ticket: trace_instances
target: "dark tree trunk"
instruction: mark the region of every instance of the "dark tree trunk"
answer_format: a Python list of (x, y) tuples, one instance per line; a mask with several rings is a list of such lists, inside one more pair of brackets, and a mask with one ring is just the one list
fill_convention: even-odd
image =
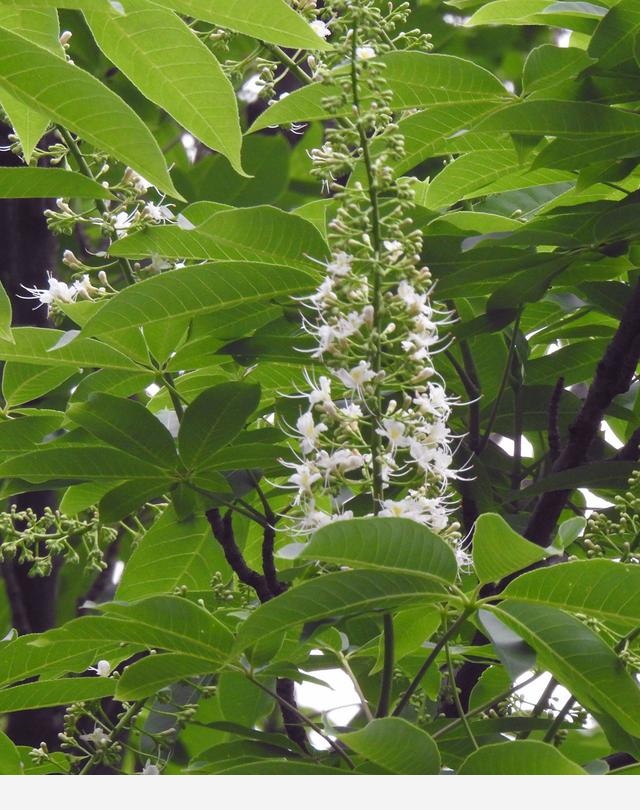
[[(34, 302), (17, 297), (24, 292), (21, 285), (47, 287), (47, 271), (54, 271), (56, 264), (56, 241), (47, 228), (43, 211), (54, 206), (54, 201), (39, 199), (14, 200), (0, 199), (0, 278), (13, 304), (13, 325), (45, 326), (47, 321), (46, 307), (33, 308)], [(7, 562), (1, 567), (10, 599), (13, 625), (20, 634), (43, 631), (55, 625), (57, 594), (57, 571), (47, 578), (29, 578), (27, 568), (14, 562)], [(48, 709), (20, 713), (9, 716), (8, 733), (16, 744), (39, 745), (42, 740), (52, 746), (57, 743), (57, 734), (60, 729), (61, 711)], [(20, 496), (15, 499), (19, 509), (30, 507), (39, 515), (45, 507), (55, 505), (53, 493), (39, 492)], [(21, 161), (10, 151), (0, 151), (0, 167), (22, 166)], [(10, 129), (0, 124), (0, 143), (5, 146)]]

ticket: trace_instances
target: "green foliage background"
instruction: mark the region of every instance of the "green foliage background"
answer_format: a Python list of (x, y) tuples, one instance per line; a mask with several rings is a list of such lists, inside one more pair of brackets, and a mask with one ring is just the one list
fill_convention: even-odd
[[(307, 53), (328, 47), (286, 0), (123, 0), (119, 5), (100, 0), (0, 0), (0, 104), (26, 166), (0, 168), (0, 198), (64, 198), (72, 215), (48, 214), (58, 238), (58, 266), (41, 268), (69, 281), (75, 268), (61, 262), (68, 249), (95, 271), (105, 264), (114, 292), (108, 297), (59, 305), (55, 326), (12, 325), (11, 300), (0, 297), (0, 358), (3, 362), (0, 473), (4, 503), (42, 491), (56, 493), (52, 519), (2, 517), (5, 586), (0, 606), (0, 714), (70, 705), (64, 749), (35, 757), (0, 732), (0, 773), (88, 772), (97, 767), (133, 773), (149, 758), (171, 773), (388, 774), (586, 774), (640, 767), (640, 690), (637, 679), (640, 614), (640, 487), (636, 470), (640, 449), (640, 294), (639, 290), (640, 6), (636, 0), (577, 3), (524, 0), (413, 2), (407, 27), (432, 33), (433, 52), (398, 51), (381, 60), (407, 150), (396, 170), (416, 178), (415, 222), (424, 235), (424, 259), (437, 281), (434, 294), (458, 314), (448, 350), (436, 358), (448, 390), (462, 401), (451, 420), (468, 473), (459, 484), (459, 520), (472, 548), (473, 568), (459, 577), (449, 545), (425, 528), (404, 519), (357, 518), (325, 528), (294, 558), (289, 536), (275, 533), (277, 575), (288, 589), (274, 596), (265, 562), (266, 527), (288, 500), (276, 486), (290, 450), (268, 415), (292, 413), (287, 395), (304, 386), (299, 320), (293, 300), (316, 286), (334, 204), (310, 173), (309, 149), (320, 146), (331, 84), (300, 85)], [(294, 705), (280, 687), (331, 667), (346, 670), (375, 714), (382, 683), (390, 682), (390, 706), (375, 719), (362, 708), (346, 728)], [(23, 635), (10, 573), (13, 558), (60, 582), (54, 627)], [(551, 674), (573, 697), (560, 712), (512, 701), (516, 679), (531, 671)], [(260, 57), (275, 60), (289, 95), (273, 104), (238, 102), (237, 93)], [(116, 231), (109, 213), (148, 201), (169, 206), (178, 219)], [(257, 579), (247, 581), (212, 527), (211, 511), (233, 504), (236, 549)], [(96, 721), (110, 731), (109, 754), (75, 745)], [(587, 489), (615, 505), (586, 525)], [(304, 724), (326, 734), (327, 750), (299, 745)], [(139, 194), (122, 175), (127, 166), (156, 187)], [(394, 656), (384, 647), (383, 613), (395, 626)], [(105, 659), (118, 675), (100, 678), (88, 668)], [(125, 567), (114, 593), (109, 576), (119, 560)], [(193, 136), (195, 159), (183, 147), (186, 132)], [(58, 37), (67, 29), (74, 33), (65, 52)]]

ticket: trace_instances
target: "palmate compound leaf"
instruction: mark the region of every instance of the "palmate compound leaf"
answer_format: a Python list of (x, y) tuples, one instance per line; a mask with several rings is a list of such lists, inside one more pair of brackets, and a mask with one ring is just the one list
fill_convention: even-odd
[(458, 771), (459, 775), (586, 775), (586, 771), (568, 758), (561, 751), (549, 744), (532, 740), (519, 741), (485, 745), (467, 757)]
[[(475, 102), (484, 100), (508, 102), (511, 96), (498, 79), (488, 71), (470, 61), (451, 55), (395, 51), (380, 57), (388, 88), (393, 91), (392, 107), (397, 110), (413, 109), (435, 104), (452, 105), (471, 101)], [(300, 121), (324, 120), (335, 116), (323, 104), (323, 99), (340, 94), (338, 84), (327, 84), (323, 82), (308, 85), (294, 92), (272, 105), (258, 117), (249, 131), (254, 132), (269, 126)], [(350, 112), (347, 104), (339, 113), (345, 115)], [(346, 69), (342, 67), (337, 74), (344, 73)]]
[(426, 732), (404, 719), (396, 717), (387, 717), (373, 720), (360, 730), (340, 735), (340, 739), (354, 751), (392, 774), (399, 775), (437, 774), (440, 770), (440, 756), (437, 745)]
[(137, 2), (129, 13), (122, 14), (115, 11), (85, 10), (84, 15), (101, 50), (133, 83), (144, 95), (169, 113), (196, 138), (210, 148), (226, 156), (237, 171), (242, 173), (240, 151), (242, 142), (236, 98), (233, 88), (214, 55), (186, 24), (174, 13), (150, 3)]
[(600, 636), (578, 619), (559, 609), (543, 604), (530, 604), (509, 599), (491, 608), (491, 612), (515, 632), (537, 653), (537, 665), (552, 673), (556, 679), (572, 693), (580, 705), (594, 713), (610, 715), (624, 731), (633, 736), (640, 736), (640, 719), (637, 708), (640, 698), (640, 687), (625, 668), (617, 654)]
[(427, 528), (409, 519), (398, 518), (370, 517), (333, 522), (315, 532), (310, 542), (304, 546), (300, 556), (306, 559), (315, 559), (356, 568), (368, 568), (426, 574), (445, 582), (454, 582), (458, 568), (454, 552), (446, 542)]
[(285, 266), (237, 261), (195, 266), (168, 272), (124, 289), (106, 303), (88, 322), (83, 330), (84, 336), (105, 334), (147, 324), (167, 322), (179, 316), (195, 316), (211, 313), (243, 303), (258, 306), (273, 299), (302, 294), (314, 288), (316, 277), (310, 272)]
[(607, 622), (626, 624), (631, 628), (640, 625), (640, 566), (620, 563), (603, 559), (573, 561), (526, 573), (511, 582), (503, 592), (504, 597), (534, 604), (542, 604), (577, 613), (585, 613)]
[(446, 599), (447, 591), (440, 581), (423, 574), (412, 574), (387, 570), (356, 570), (327, 574), (295, 587), (259, 607), (246, 621), (240, 630), (238, 638), (238, 649), (245, 649), (261, 639), (282, 634), (287, 630), (307, 622), (348, 614), (363, 613), (424, 604)]
[[(173, 185), (161, 150), (146, 125), (123, 100), (90, 74), (19, 35), (0, 26), (0, 86), (32, 109), (71, 129), (75, 133), (137, 171), (160, 190), (172, 196), (180, 198)], [(42, 76), (47, 76), (47, 81), (43, 83)]]

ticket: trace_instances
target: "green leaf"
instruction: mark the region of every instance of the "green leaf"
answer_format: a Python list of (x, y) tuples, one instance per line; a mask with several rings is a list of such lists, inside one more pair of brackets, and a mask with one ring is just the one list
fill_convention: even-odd
[(169, 480), (137, 480), (126, 480), (112, 488), (103, 495), (99, 502), (99, 510), (102, 520), (106, 523), (115, 523), (140, 509), (144, 504), (166, 494), (173, 485)]
[(249, 680), (242, 672), (222, 672), (218, 679), (217, 696), (222, 716), (235, 723), (248, 727), (253, 728), (267, 715), (274, 705), (274, 699)]
[(13, 775), (21, 775), (23, 771), (19, 752), (9, 737), (0, 731), (0, 776)]
[(234, 171), (227, 160), (221, 155), (208, 155), (198, 161), (183, 175), (176, 175), (176, 185), (187, 199), (209, 200), (239, 207), (246, 207), (274, 203), (287, 189), (289, 182), (290, 149), (284, 137), (279, 135), (273, 136), (254, 135), (243, 138), (241, 155), (243, 168), (252, 176), (241, 176)]
[[(39, 10), (21, 7), (15, 0), (3, 0), (2, 15), (2, 27), (22, 36), (48, 50), (56, 56), (62, 57), (64, 53), (59, 40), (59, 26), (58, 15), (54, 7)], [(15, 133), (19, 138), (25, 163), (30, 161), (35, 148), (49, 126), (49, 116), (35, 111), (21, 101), (4, 88), (0, 86), (0, 104), (7, 115)]]
[(257, 469), (270, 474), (282, 474), (282, 463), (278, 460), (291, 454), (288, 448), (275, 445), (243, 442), (243, 443), (230, 445), (210, 456), (200, 472), (206, 474), (215, 470), (233, 471), (238, 470)]
[(63, 479), (71, 481), (108, 480), (118, 481), (128, 479), (161, 483), (170, 481), (170, 476), (166, 469), (151, 464), (125, 452), (112, 448), (98, 445), (92, 446), (58, 446), (47, 444), (40, 448), (0, 463), (0, 477), (20, 478), (36, 483), (54, 479)]
[(58, 429), (62, 423), (64, 416), (62, 412), (50, 412), (35, 412), (31, 414), (1, 421), (0, 426), (0, 452), (7, 455), (16, 454), (36, 445), (47, 435)]
[(222, 775), (268, 775), (327, 776), (350, 775), (352, 771), (342, 770), (313, 762), (291, 760), (275, 758), (268, 758), (227, 766), (223, 771), (216, 768), (215, 773)]
[[(211, 265), (203, 265), (176, 270), (146, 280), (123, 290), (96, 313), (84, 329), (84, 335), (98, 335), (128, 329), (132, 326), (170, 321), (179, 316), (195, 316), (211, 313), (243, 303), (257, 305), (271, 299), (303, 293), (314, 287), (314, 277), (309, 273), (289, 267), (276, 268), (272, 265), (240, 262), (230, 262)], [(3, 346), (0, 346), (1, 358)]]
[[(173, 258), (205, 259), (214, 261), (257, 262), (313, 270), (318, 268), (318, 262), (327, 256), (327, 247), (319, 232), (312, 224), (295, 215), (270, 206), (259, 206), (250, 208), (218, 211), (191, 230), (179, 225), (168, 225), (152, 227), (118, 241), (112, 245), (110, 251), (113, 255), (131, 258), (157, 255)], [(188, 219), (190, 213), (188, 208), (183, 215)]]
[(440, 770), (440, 756), (437, 746), (429, 734), (406, 720), (395, 717), (387, 717), (373, 720), (360, 730), (340, 735), (340, 739), (354, 751), (380, 766), (391, 774), (402, 775), (438, 774)]
[(621, 0), (610, 9), (600, 22), (589, 44), (588, 51), (590, 56), (597, 58), (599, 69), (606, 70), (612, 69), (624, 62), (635, 58), (637, 43), (640, 32), (640, 9), (634, 0)]
[(536, 651), (539, 666), (551, 672), (557, 680), (569, 690), (583, 707), (591, 711), (608, 714), (626, 731), (633, 736), (640, 736), (640, 719), (635, 709), (640, 699), (640, 687), (621, 663), (617, 654), (593, 631), (582, 622), (566, 613), (548, 605), (530, 604), (509, 600), (491, 608), (492, 612), (509, 626)]
[(305, 545), (300, 556), (306, 559), (317, 559), (354, 568), (367, 568), (410, 573), (422, 573), (447, 582), (453, 582), (457, 573), (457, 564), (455, 555), (448, 543), (425, 527), (411, 520), (400, 518), (368, 517), (334, 522), (316, 531), (309, 543)]
[[(456, 104), (461, 102), (502, 99), (509, 99), (510, 95), (498, 79), (487, 70), (469, 61), (456, 56), (402, 51), (395, 51), (380, 57), (387, 88), (394, 93), (390, 103), (393, 110), (413, 109), (435, 104)], [(349, 115), (351, 108), (349, 103), (335, 113), (329, 113), (322, 100), (340, 94), (339, 84), (316, 82), (295, 91), (269, 107), (252, 125), (249, 132), (254, 132), (268, 126), (303, 121), (323, 120), (340, 115)], [(363, 104), (371, 100), (374, 96), (365, 92), (362, 99)], [(336, 75), (344, 74), (348, 68), (341, 68)]]
[(0, 359), (42, 366), (63, 366), (77, 369), (83, 367), (91, 368), (96, 367), (118, 369), (130, 371), (140, 370), (139, 366), (120, 352), (104, 343), (79, 337), (56, 348), (61, 339), (70, 333), (55, 329), (25, 326), (12, 329), (13, 342), (0, 340)]
[(565, 27), (573, 30), (589, 32), (593, 29), (592, 19), (598, 19), (605, 10), (593, 3), (584, 2), (559, 2), (551, 3), (547, 0), (494, 0), (494, 2), (485, 3), (464, 24), (470, 27), (484, 25), (540, 25)]
[[(179, 197), (172, 184), (163, 155), (146, 125), (119, 97), (93, 76), (22, 37), (0, 27), (0, 86), (37, 112), (43, 113), (133, 168), (160, 190), (173, 196)], [(42, 81), (42, 75), (47, 75), (47, 82)]]
[(12, 168), (2, 167), (0, 171), (0, 198), (44, 198), (75, 197), (97, 199), (108, 199), (112, 197), (111, 192), (99, 183), (73, 171), (43, 167), (33, 168), (24, 167)]
[(166, 653), (150, 655), (125, 667), (122, 676), (118, 679), (115, 694), (117, 700), (139, 700), (153, 694), (164, 687), (186, 678), (209, 673), (213, 667), (211, 661), (180, 653)]
[(75, 368), (63, 366), (38, 366), (30, 364), (10, 361), (5, 363), (2, 375), (2, 392), (8, 407), (13, 408), (19, 405), (29, 403), (57, 388), (77, 373)]
[[(610, 460), (602, 462), (595, 462), (566, 470), (558, 473), (551, 473), (538, 482), (527, 487), (527, 496), (537, 495), (547, 491), (564, 490), (573, 490), (579, 487), (601, 488), (608, 489), (623, 487), (637, 467), (635, 462)], [(514, 499), (522, 496), (515, 494)]]
[(182, 14), (194, 17), (264, 41), (292, 48), (323, 50), (330, 46), (314, 32), (306, 21), (288, 6), (285, 0), (216, 0), (215, 4), (207, 0), (156, 0), (157, 4), (170, 8)]
[(123, 14), (97, 10), (83, 12), (100, 49), (133, 83), (145, 96), (165, 110), (202, 143), (226, 156), (237, 171), (242, 174), (240, 155), (242, 139), (234, 90), (213, 54), (186, 24), (174, 13), (150, 4)]
[(503, 592), (504, 598), (512, 598), (522, 602), (547, 605), (573, 612), (592, 615), (604, 621), (628, 624), (631, 628), (640, 625), (640, 567), (602, 559), (574, 561), (523, 574), (509, 584)]
[(24, 684), (5, 689), (0, 691), (0, 712), (5, 713), (16, 712), (31, 709), (58, 706), (65, 706), (75, 702), (93, 700), (113, 696), (117, 682), (112, 679), (96, 677), (80, 677), (46, 681), (47, 680)]
[(181, 423), (178, 440), (180, 455), (185, 465), (192, 469), (200, 469), (208, 466), (211, 455), (234, 439), (240, 432), (250, 416), (257, 409), (260, 399), (260, 386), (233, 382), (228, 382), (203, 391), (188, 407)]
[(498, 582), (507, 576), (547, 557), (548, 553), (543, 549), (528, 541), (512, 529), (500, 515), (487, 513), (481, 515), (476, 521), (473, 539), (473, 562), (475, 571), (481, 583)]
[(494, 112), (475, 125), (474, 129), (479, 132), (508, 132), (526, 135), (552, 135), (578, 139), (588, 136), (592, 137), (640, 135), (640, 116), (628, 111), (590, 102), (546, 100), (532, 100), (514, 104)]
[[(130, 647), (120, 648), (113, 644), (100, 643), (90, 639), (60, 639), (60, 630), (53, 630), (40, 634), (29, 634), (8, 642), (0, 643), (0, 686), (6, 686), (36, 675), (42, 675), (52, 678), (71, 672), (82, 672), (102, 658), (112, 661), (117, 660), (118, 656), (130, 654)], [(56, 644), (48, 643), (52, 634), (56, 637)]]
[(328, 574), (302, 584), (260, 606), (241, 627), (237, 644), (243, 649), (264, 638), (275, 635), (281, 635), (287, 630), (303, 623), (346, 614), (361, 613), (428, 603), (446, 597), (445, 589), (432, 578), (418, 574), (409, 574), (391, 571), (363, 570)]
[(218, 570), (227, 575), (228, 569), (218, 545), (214, 542), (208, 521), (202, 515), (188, 521), (180, 521), (170, 506), (144, 535), (133, 552), (125, 568), (116, 593), (117, 599), (125, 601), (133, 601), (152, 595), (173, 593), (184, 587), (191, 591), (207, 590), (213, 574)]
[(0, 340), (13, 342), (13, 337), (11, 328), (12, 312), (11, 302), (3, 285), (0, 282)]
[(165, 469), (174, 467), (177, 459), (174, 440), (168, 431), (152, 413), (142, 404), (133, 400), (102, 393), (97, 393), (90, 396), (87, 402), (74, 404), (68, 408), (67, 413), (72, 422), (86, 430), (97, 439), (153, 465)]
[(231, 649), (232, 636), (229, 630), (205, 609), (184, 598), (173, 596), (155, 596), (129, 604), (116, 604), (100, 605), (107, 615), (82, 617), (69, 622), (59, 629), (38, 637), (37, 643), (55, 645), (60, 642), (84, 640), (99, 643), (127, 642), (153, 649), (162, 649), (172, 652), (181, 652), (218, 664), (225, 661)]
[(478, 610), (478, 617), (495, 650), (497, 655), (513, 682), (524, 673), (534, 668), (536, 663), (536, 655), (533, 649), (515, 632), (495, 615), (487, 610), (482, 609)]
[(518, 741), (484, 745), (468, 757), (457, 772), (461, 775), (587, 775), (586, 771), (568, 758), (553, 745), (533, 740)]
[(526, 379), (528, 384), (546, 384), (551, 379), (556, 379), (562, 375), (565, 379), (565, 386), (591, 379), (595, 366), (604, 353), (610, 339), (593, 338), (564, 346), (548, 355), (531, 360), (526, 365)]
[(523, 94), (528, 95), (535, 91), (543, 96), (553, 95), (553, 91), (549, 92), (550, 88), (575, 78), (595, 61), (587, 55), (583, 49), (571, 47), (560, 48), (550, 44), (543, 44), (533, 49), (528, 55), (524, 64), (522, 80), (523, 86)]

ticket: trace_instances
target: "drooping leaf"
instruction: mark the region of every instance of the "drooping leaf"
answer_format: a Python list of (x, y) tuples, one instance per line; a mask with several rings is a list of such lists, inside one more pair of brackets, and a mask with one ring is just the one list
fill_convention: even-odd
[[(142, 175), (150, 182), (169, 195), (179, 197), (173, 186), (163, 155), (147, 127), (131, 108), (93, 76), (15, 33), (0, 27), (0, 87), (6, 89), (20, 101), (63, 125), (131, 167)], [(48, 75), (48, 82), (42, 82), (42, 75)]]
[(100, 48), (117, 67), (125, 73), (142, 93), (169, 113), (195, 137), (210, 148), (226, 156), (237, 171), (242, 173), (240, 157), (241, 137), (235, 92), (213, 54), (178, 16), (170, 11), (149, 3), (124, 14), (100, 10), (84, 11), (85, 17)]
[(56, 680), (43, 680), (11, 687), (0, 691), (0, 712), (4, 713), (17, 712), (30, 709), (58, 706), (65, 706), (76, 701), (93, 700), (113, 696), (117, 682), (108, 678), (86, 677), (84, 678), (68, 678)]
[(13, 775), (19, 775), (23, 773), (19, 751), (8, 736), (4, 733), (0, 732), (0, 776)]

